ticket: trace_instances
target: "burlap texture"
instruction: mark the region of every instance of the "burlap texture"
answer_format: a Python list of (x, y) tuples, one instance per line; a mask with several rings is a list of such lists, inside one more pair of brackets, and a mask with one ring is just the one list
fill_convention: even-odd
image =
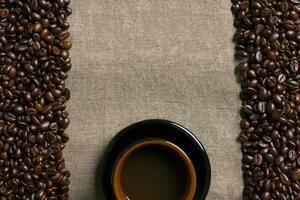
[(71, 119), (71, 124), (67, 131), (71, 137), (64, 152), (66, 159), (66, 163), (72, 174), (70, 192), (72, 200), (89, 200), (104, 199), (95, 195), (97, 188), (95, 182), (97, 164), (111, 138), (121, 129), (134, 122), (151, 118), (162, 118), (176, 121), (194, 132), (204, 145), (209, 155), (212, 167), (212, 182), (207, 200), (240, 200), (242, 192), (241, 156), (240, 146), (235, 140), (239, 133), (238, 123), (240, 119), (238, 112), (240, 105), (238, 97), (239, 87), (235, 80), (232, 37), (234, 30), (232, 26), (233, 20), (230, 10), (231, 2), (227, 0), (72, 0), (73, 15), (70, 19), (73, 47), (71, 54), (73, 65), (67, 84), (72, 93), (71, 101), (67, 104)]

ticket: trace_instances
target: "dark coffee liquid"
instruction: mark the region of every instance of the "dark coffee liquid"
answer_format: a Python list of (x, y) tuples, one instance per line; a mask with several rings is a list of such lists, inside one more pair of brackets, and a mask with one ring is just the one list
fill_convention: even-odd
[(180, 200), (185, 192), (187, 179), (184, 164), (173, 151), (161, 146), (155, 145), (151, 145), (140, 148), (131, 153), (125, 162), (121, 175), (121, 183), (124, 191), (130, 200)]

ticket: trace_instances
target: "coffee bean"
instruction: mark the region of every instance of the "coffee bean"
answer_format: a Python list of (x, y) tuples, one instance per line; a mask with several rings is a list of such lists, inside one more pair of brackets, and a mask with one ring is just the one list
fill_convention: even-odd
[(268, 114), (272, 114), (275, 109), (276, 109), (275, 105), (271, 102), (269, 102), (267, 106), (267, 110)]
[(262, 59), (263, 59), (262, 52), (261, 51), (257, 51), (255, 55), (255, 59), (257, 63), (261, 63)]
[(261, 197), (262, 200), (271, 200), (272, 198), (270, 193), (268, 192), (264, 192)]
[(34, 67), (30, 64), (25, 64), (24, 67), (25, 71), (30, 74), (34, 72)]
[(278, 199), (281, 200), (286, 200), (286, 196), (285, 198), (284, 193), (283, 195), (282, 193), (278, 195)]
[(291, 61), (289, 66), (292, 73), (297, 73), (299, 69), (299, 64), (297, 60), (295, 59)]
[(26, 113), (30, 116), (36, 115), (37, 113), (36, 109), (34, 108), (27, 108), (26, 111)]
[(0, 11), (0, 18), (7, 18), (9, 15), (9, 9), (5, 8), (1, 8)]
[(49, 126), (50, 126), (50, 122), (48, 121), (44, 121), (44, 122), (40, 124), (40, 130), (44, 131), (48, 130)]
[(31, 92), (27, 92), (24, 97), (27, 102), (31, 102), (32, 101), (32, 97), (30, 93)]
[(22, 153), (20, 149), (17, 149), (15, 152), (14, 156), (16, 157), (14, 158), (18, 158), (17, 159), (22, 157)]
[(288, 129), (285, 133), (286, 138), (290, 140), (294, 140), (294, 134), (292, 130), (290, 129)]
[(46, 200), (47, 199), (46, 192), (43, 190), (39, 190), (36, 195), (35, 195), (38, 200)]
[(295, 96), (295, 102), (296, 104), (300, 104), (300, 94), (298, 93), (296, 93)]
[(268, 52), (268, 58), (273, 61), (276, 61), (277, 59), (277, 52), (273, 51), (269, 51), (271, 52)]
[(7, 99), (12, 100), (14, 99), (14, 95), (13, 94), (10, 90), (6, 89), (4, 89), (4, 95), (5, 95)]
[(269, 162), (273, 162), (275, 158), (274, 157), (272, 154), (267, 154), (265, 157), (266, 161)]
[(288, 176), (282, 173), (281, 175), (280, 173), (279, 179), (280, 177), (280, 181), (281, 181), (283, 185), (289, 185), (290, 184), (290, 180), (289, 180)]
[(273, 32), (269, 39), (270, 42), (273, 42), (278, 40), (280, 36), (281, 35), (277, 32)]
[(37, 33), (42, 31), (42, 24), (38, 22), (38, 23), (35, 24), (33, 28), (33, 31)]
[(46, 92), (45, 95), (46, 100), (49, 102), (54, 102), (55, 100), (55, 99), (52, 93), (50, 92)]
[(280, 95), (276, 94), (274, 94), (272, 100), (275, 105), (281, 105), (282, 103), (282, 99)]
[(20, 115), (23, 114), (24, 110), (23, 106), (17, 105), (16, 107), (15, 105), (14, 111), (15, 113)]
[(8, 159), (8, 155), (6, 151), (5, 153), (4, 151), (0, 153), (0, 158), (4, 160)]
[[(240, 125), (242, 131), (238, 139), (242, 143), (243, 160), (242, 158), (245, 184), (243, 192), (243, 199), (293, 199), (300, 198), (298, 170), (300, 166), (300, 144), (299, 137), (300, 131), (297, 114), (300, 110), (300, 91), (299, 60), (298, 56), (300, 37), (300, 24), (299, 20), (300, 8), (300, 0), (279, 1), (255, 0), (251, 1), (245, 0), (232, 0), (232, 10), (235, 16), (234, 25), (237, 29), (233, 39), (236, 44), (235, 58), (245, 60), (237, 66), (237, 74), (242, 88), (240, 97), (243, 102), (240, 114), (242, 118)], [(63, 124), (63, 120), (57, 121), (59, 127)]]
[(262, 164), (263, 159), (261, 154), (255, 154), (253, 158), (253, 164), (258, 166)]
[(62, 128), (65, 129), (69, 126), (70, 122), (69, 118), (65, 118), (63, 121), (63, 123), (61, 125)]
[(278, 79), (278, 83), (282, 83), (280, 84), (285, 83), (286, 79), (286, 76), (283, 74), (279, 74), (277, 81)]
[(292, 175), (292, 179), (296, 181), (300, 179), (300, 170), (295, 170), (297, 171), (294, 171)]
[(24, 180), (27, 181), (31, 181), (32, 179), (32, 178), (31, 174), (27, 173), (25, 173), (24, 176)]
[(292, 2), (294, 4), (300, 4), (300, 1), (298, 0), (290, 0), (290, 2)]
[(242, 121), (240, 123), (240, 127), (243, 129), (245, 129), (249, 128), (250, 124), (249, 123), (246, 119), (242, 119)]
[(286, 31), (286, 38), (289, 40), (293, 40), (295, 37), (295, 31), (291, 30), (287, 30), (289, 31)]
[(41, 20), (41, 17), (38, 13), (34, 12), (32, 14), (32, 18), (37, 21)]
[(69, 3), (66, 3), (70, 1), (62, 0), (58, 0), (57, 2), (59, 6), (63, 7), (67, 5)]
[(53, 89), (52, 91), (51, 89), (51, 93), (54, 97), (58, 97), (62, 95), (62, 92), (61, 91), (57, 89)]
[(294, 150), (290, 150), (288, 156), (290, 160), (290, 161), (294, 161), (297, 157), (296, 151)]
[(37, 165), (40, 165), (41, 164), (43, 160), (43, 156), (41, 155), (37, 155), (39, 156), (36, 156), (35, 160)]
[(295, 25), (294, 21), (290, 20), (286, 20), (285, 22), (284, 20), (284, 27), (289, 30), (294, 29), (295, 29), (296, 25)]
[(71, 49), (72, 45), (73, 44), (69, 41), (64, 41), (63, 43), (63, 47), (66, 51), (67, 50)]
[(16, 120), (16, 116), (14, 114), (10, 113), (5, 113), (4, 115), (4, 119), (10, 122), (12, 122)]
[(244, 155), (243, 158), (243, 163), (246, 164), (251, 164), (253, 160), (253, 157), (249, 155)]
[(293, 184), (292, 182), (292, 189), (298, 192), (300, 191), (300, 185), (299, 184), (294, 182)]
[[(0, 66), (0, 161), (0, 199), (22, 199), (27, 200), (31, 199), (52, 200), (60, 199), (64, 200), (69, 199), (68, 190), (70, 173), (65, 168), (62, 151), (70, 137), (64, 131), (70, 123), (65, 103), (69, 100), (70, 96), (69, 90), (65, 86), (65, 81), (68, 77), (67, 71), (72, 68), (69, 52), (72, 46), (69, 40), (70, 34), (68, 30), (70, 26), (66, 19), (73, 11), (68, 7), (70, 0), (52, 1), (41, 0), (23, 1), (16, 0), (0, 1)], [(51, 177), (57, 177), (56, 183), (51, 181)], [(294, 37), (297, 38), (297, 30)]]
[(298, 166), (300, 167), (300, 157), (298, 157), (296, 161)]
[(266, 101), (268, 98), (268, 94), (266, 89), (262, 87), (262, 88), (259, 89), (258, 95), (258, 99), (263, 100), (261, 101)]
[(45, 138), (43, 134), (38, 134), (38, 136), (36, 138), (36, 142), (39, 144), (43, 144), (45, 140)]
[(235, 54), (235, 58), (240, 60), (248, 57), (248, 53), (245, 51), (240, 50), (242, 51), (237, 51)]
[(67, 40), (70, 35), (71, 34), (67, 31), (64, 31), (60, 33), (59, 32), (58, 39), (63, 40), (61, 41)]
[(274, 77), (270, 77), (266, 79), (266, 83), (270, 88), (274, 88), (275, 87), (277, 83), (277, 79)]
[(277, 94), (282, 94), (285, 90), (284, 86), (280, 84), (276, 85), (275, 89)]
[(260, 114), (264, 114), (266, 111), (266, 102), (259, 102), (257, 105), (257, 110)]
[(50, 34), (49, 33), (48, 29), (43, 29), (41, 32), (40, 37), (43, 39), (48, 38), (46, 37)]
[(269, 191), (271, 186), (271, 179), (270, 181), (269, 179), (265, 181), (263, 187), (266, 191)]
[(17, 72), (16, 68), (12, 67), (11, 67), (8, 72), (8, 76), (11, 78), (15, 78), (17, 74)]
[(255, 71), (253, 70), (249, 70), (247, 73), (249, 78), (256, 78), (256, 76), (257, 76)]
[(298, 91), (299, 89), (299, 83), (297, 81), (289, 80), (287, 82), (287, 89), (291, 91), (293, 93)]

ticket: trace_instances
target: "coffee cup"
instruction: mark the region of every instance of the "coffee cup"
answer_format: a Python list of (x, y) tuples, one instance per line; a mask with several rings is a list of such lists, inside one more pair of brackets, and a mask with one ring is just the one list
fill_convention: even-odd
[[(130, 125), (122, 130), (112, 139), (107, 148), (102, 169), (102, 187), (104, 196), (106, 200), (148, 200), (147, 197), (158, 200), (205, 200), (209, 189), (211, 177), (211, 170), (208, 156), (203, 146), (191, 131), (180, 125), (171, 121), (159, 119), (152, 119), (139, 122)], [(170, 183), (170, 187), (166, 187)]]

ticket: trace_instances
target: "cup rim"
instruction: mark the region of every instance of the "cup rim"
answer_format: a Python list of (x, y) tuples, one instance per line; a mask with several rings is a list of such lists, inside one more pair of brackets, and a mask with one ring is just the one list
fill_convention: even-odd
[(144, 147), (153, 145), (162, 147), (170, 150), (175, 153), (184, 165), (185, 171), (187, 175), (187, 179), (185, 184), (186, 186), (185, 190), (180, 200), (192, 200), (194, 196), (196, 189), (196, 185), (197, 181), (196, 176), (196, 172), (194, 166), (192, 162), (188, 156), (181, 148), (169, 141), (163, 139), (155, 138), (152, 139), (147, 139), (139, 141), (134, 144), (130, 146), (125, 150), (123, 152), (120, 156), (114, 168), (113, 173), (113, 187), (115, 198), (119, 200), (127, 200), (128, 198), (121, 184), (121, 175), (123, 166), (129, 156), (134, 152), (139, 149)]
[[(115, 200), (113, 188), (113, 170), (117, 160), (121, 153), (132, 144), (142, 139), (155, 138), (165, 139), (179, 146), (189, 156), (193, 163), (196, 171), (197, 181), (196, 191), (193, 200), (205, 200), (211, 183), (211, 167), (208, 156), (203, 146), (194, 134), (186, 128), (179, 124), (165, 119), (148, 119), (131, 124), (120, 131), (115, 135), (108, 145), (99, 166), (100, 173), (99, 180), (101, 183), (101, 190), (106, 200)], [(160, 130), (166, 130), (171, 133), (165, 134), (161, 132), (156, 132)], [(146, 132), (144, 134), (140, 134), (141, 130)], [(155, 131), (155, 133), (151, 132)]]

